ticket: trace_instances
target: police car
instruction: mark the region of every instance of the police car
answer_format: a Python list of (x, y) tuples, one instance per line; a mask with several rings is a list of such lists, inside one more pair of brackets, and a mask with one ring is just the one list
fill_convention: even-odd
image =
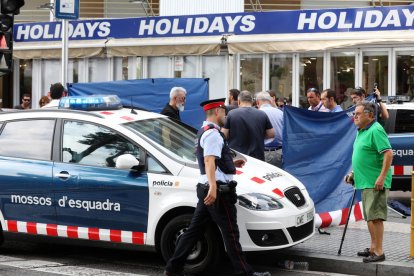
[(392, 169), (393, 175), (392, 186), (391, 190), (411, 191), (411, 184), (412, 172), (414, 169), (414, 102), (409, 102), (410, 98), (406, 96), (388, 96), (386, 105), (390, 117), (385, 123), (384, 128), (389, 135), (389, 139), (393, 149), (393, 158)]
[[(172, 254), (177, 240), (188, 226), (197, 202), (195, 190), (199, 174), (194, 150), (195, 130), (159, 114), (122, 107), (119, 99), (115, 96), (95, 96), (91, 97), (66, 97), (61, 100), (59, 109), (43, 109), (0, 113), (0, 210), (1, 232), (5, 238), (26, 235), (34, 237), (44, 236), (56, 239), (77, 239), (90, 242), (99, 241), (103, 244), (149, 246), (160, 252), (166, 261)], [(273, 250), (292, 246), (308, 239), (314, 234), (314, 204), (302, 183), (283, 170), (247, 156), (242, 156), (247, 161), (245, 166), (237, 170), (236, 180), (239, 199), (237, 205), (240, 241), (245, 251)], [(211, 225), (194, 248), (187, 261), (187, 269), (194, 272), (202, 271), (217, 260), (223, 247), (218, 229)]]

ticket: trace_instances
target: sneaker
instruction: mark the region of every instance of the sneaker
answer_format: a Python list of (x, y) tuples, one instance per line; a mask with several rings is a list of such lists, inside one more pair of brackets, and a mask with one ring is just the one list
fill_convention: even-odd
[(385, 260), (385, 254), (383, 254), (379, 256), (375, 255), (377, 254), (373, 254), (367, 257), (363, 258), (363, 262), (365, 263), (376, 262), (380, 262)]
[(366, 257), (370, 256), (371, 255), (370, 248), (366, 248), (362, 251), (357, 252), (357, 256)]

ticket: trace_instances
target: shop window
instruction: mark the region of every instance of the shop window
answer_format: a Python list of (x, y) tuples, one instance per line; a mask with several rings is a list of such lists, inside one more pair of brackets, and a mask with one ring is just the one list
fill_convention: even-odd
[(122, 60), (122, 80), (126, 80), (130, 79), (128, 77), (129, 64), (128, 61), (128, 57), (123, 57)]
[(148, 78), (166, 78), (171, 77), (170, 72), (170, 57), (148, 57)]
[(286, 98), (290, 103), (292, 96), (292, 57), (285, 55), (271, 55), (269, 62), (269, 84), (270, 90), (275, 91), (277, 98)]
[(113, 79), (116, 80), (128, 80), (129, 78), (128, 72), (129, 66), (128, 61), (128, 57), (114, 57), (113, 60), (113, 75), (114, 73)]
[(59, 82), (61, 82), (61, 61), (57, 59), (49, 59), (47, 60), (42, 60), (42, 67), (41, 65), (42, 71), (41, 78), (42, 80), (41, 85), (42, 89), (40, 92), (40, 96), (47, 95), (50, 90), (50, 85)]
[(138, 79), (142, 79), (142, 57), (116, 57), (118, 58), (114, 58), (114, 80), (127, 80), (131, 79), (133, 80)]
[(19, 77), (20, 85), (20, 91), (19, 104), (21, 103), (20, 100), (21, 96), (25, 94), (32, 94), (32, 81), (33, 73), (32, 75), (33, 64), (32, 60), (20, 60), (19, 71), (20, 79)]
[(414, 96), (414, 51), (412, 52), (398, 52), (396, 56), (397, 60), (396, 65), (397, 63), (396, 70), (396, 84), (397, 88), (396, 91), (396, 95), (407, 95), (411, 97), (411, 100)]
[(337, 97), (337, 103), (341, 105), (342, 109), (346, 109), (352, 105), (352, 101), (350, 93), (355, 86), (355, 52), (341, 52), (339, 53), (331, 53), (331, 54), (330, 87), (336, 91)]
[(307, 54), (301, 55), (299, 62), (299, 67), (300, 66), (299, 70), (300, 74), (299, 76), (300, 80), (300, 87), (299, 85), (300, 90), (299, 105), (302, 107), (306, 108), (309, 106), (306, 95), (306, 91), (310, 88), (316, 88), (320, 91), (324, 90), (323, 89), (323, 53), (318, 53), (316, 54)]
[(263, 55), (240, 55), (240, 89), (249, 91), (253, 93), (262, 91), (263, 66)]
[(378, 88), (381, 92), (381, 95), (388, 95), (388, 57), (387, 52), (363, 52), (363, 65), (362, 86), (366, 91), (367, 95), (368, 94), (372, 93), (373, 89), (374, 83), (378, 83)]
[(109, 64), (109, 59), (105, 58), (97, 58), (93, 59), (89, 59), (88, 66), (88, 81), (91, 82), (100, 82), (109, 81), (109, 69), (108, 62)]
[(80, 64), (78, 59), (70, 59), (68, 63), (68, 82), (73, 83), (78, 83), (79, 81), (79, 64)]
[(198, 57), (196, 56), (175, 56), (174, 59), (174, 77), (179, 78), (193, 78), (198, 77), (197, 74)]
[(136, 59), (135, 63), (136, 61), (135, 74), (135, 78), (138, 79), (142, 79), (143, 77), (143, 61), (142, 57), (131, 57)]
[(225, 56), (202, 56), (202, 78), (209, 78), (209, 98), (218, 98), (227, 97), (226, 94), (227, 93), (226, 88), (227, 79), (226, 78), (226, 69), (227, 71)]

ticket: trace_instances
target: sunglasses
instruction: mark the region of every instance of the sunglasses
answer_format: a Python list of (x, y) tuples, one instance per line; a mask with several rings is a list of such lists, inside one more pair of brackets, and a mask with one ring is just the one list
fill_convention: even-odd
[(23, 99), (24, 102), (30, 102), (32, 100), (28, 99)]

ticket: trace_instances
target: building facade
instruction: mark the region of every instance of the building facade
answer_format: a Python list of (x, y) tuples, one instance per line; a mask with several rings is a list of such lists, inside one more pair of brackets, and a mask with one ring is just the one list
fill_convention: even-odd
[[(361, 8), (329, 9), (321, 6), (322, 1), (288, 1), (285, 6), (294, 10), (260, 12), (272, 2), (284, 1), (244, 1), (245, 13), (163, 17), (153, 17), (146, 14), (160, 14), (160, 2), (150, 1), (140, 5), (142, 17), (126, 19), (109, 19), (111, 14), (119, 15), (110, 1), (101, 1), (103, 12), (91, 8), (89, 18), (102, 16), (107, 19), (95, 19), (73, 23), (69, 54), (69, 67), (68, 82), (94, 82), (131, 79), (168, 77), (188, 78), (197, 77), (210, 79), (210, 98), (226, 96), (228, 89), (235, 88), (257, 92), (264, 90), (275, 90), (278, 96), (287, 98), (293, 105), (307, 107), (305, 91), (310, 87), (335, 89), (340, 103), (345, 107), (350, 104), (349, 91), (356, 86), (362, 86), (369, 92), (377, 82), (383, 95), (413, 95), (414, 85), (414, 39), (412, 34), (414, 6), (396, 6)], [(20, 23), (15, 26), (14, 74), (8, 87), (14, 87), (2, 96), (9, 100), (2, 102), (5, 108), (19, 102), (22, 93), (31, 93), (34, 107), (41, 96), (47, 93), (51, 83), (60, 81), (60, 64), (61, 46), (55, 22), (43, 23)], [(81, 16), (86, 14), (86, 1), (81, 1)], [(313, 10), (301, 11), (307, 2), (306, 8), (323, 8)], [(363, 5), (373, 5), (371, 0)], [(113, 27), (119, 23), (120, 28)]]

